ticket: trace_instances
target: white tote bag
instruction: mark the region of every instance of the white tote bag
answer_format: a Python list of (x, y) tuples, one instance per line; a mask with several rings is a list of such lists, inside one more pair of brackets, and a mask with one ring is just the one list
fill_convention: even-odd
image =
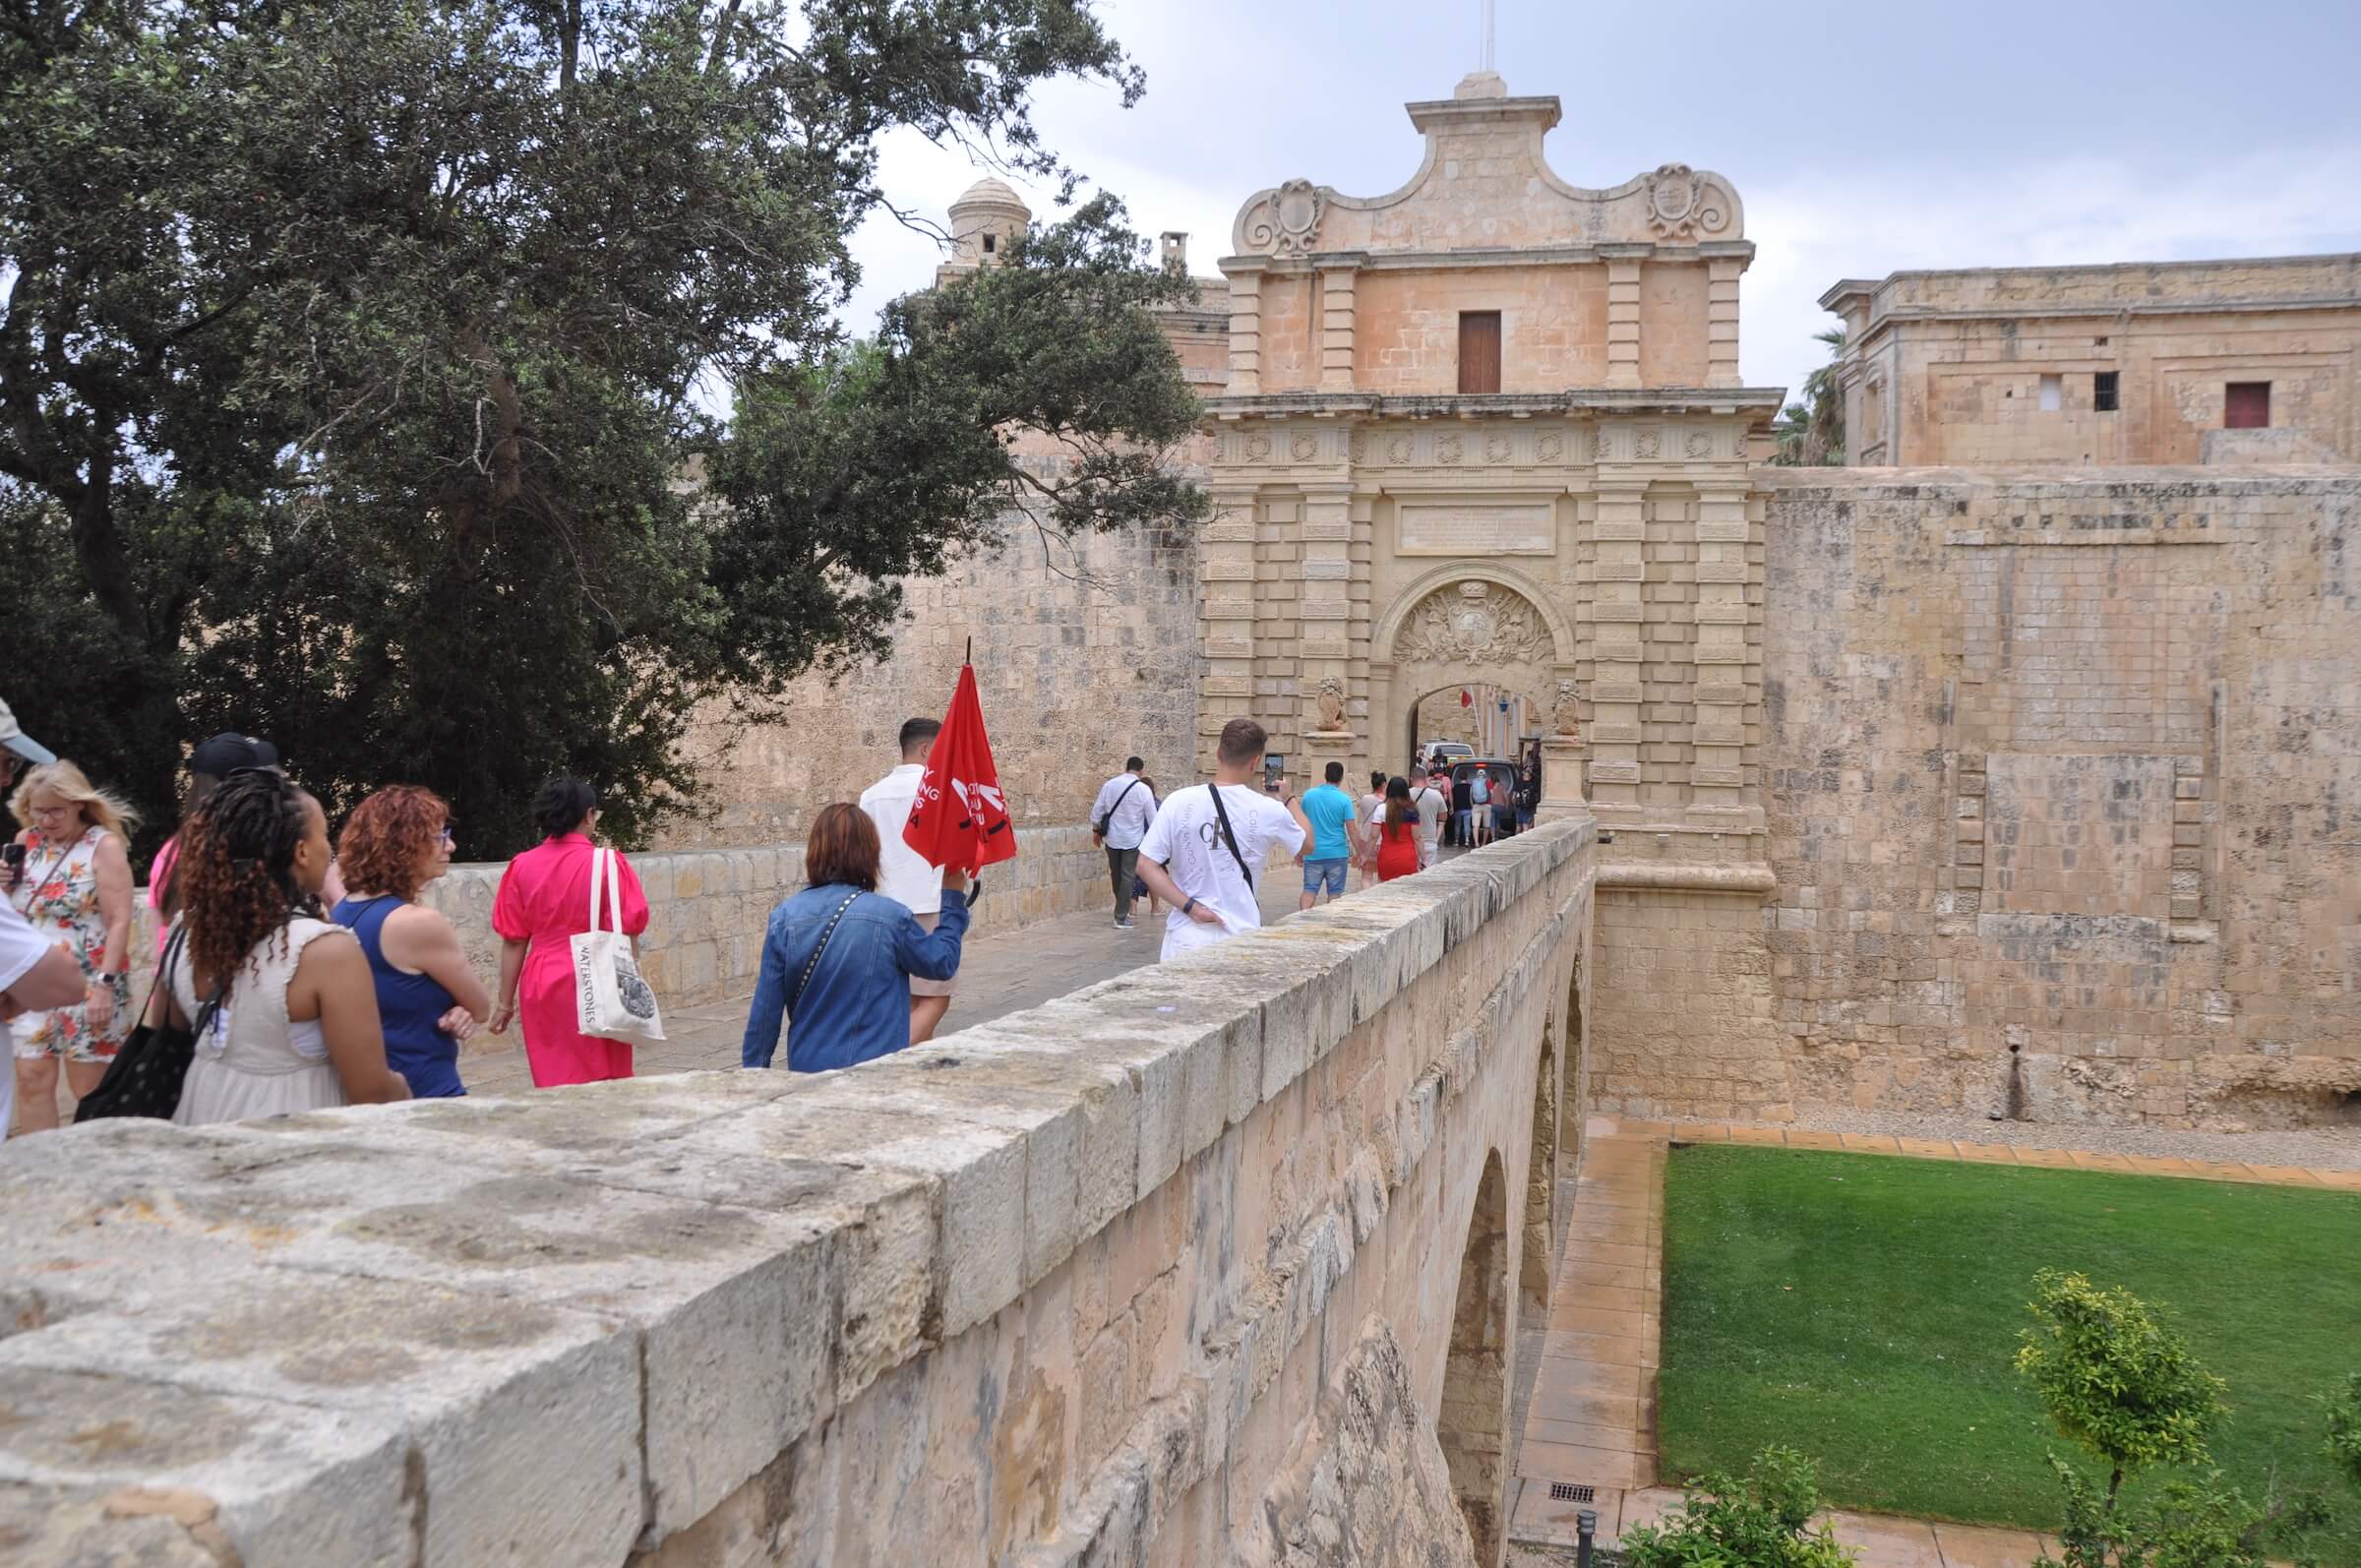
[[(636, 968), (629, 938), (621, 931), (620, 874), (611, 849), (595, 849), (590, 883), (589, 930), (571, 938), (577, 1006), (577, 1028), (584, 1035), (628, 1043), (660, 1042), (665, 1038), (655, 995)], [(606, 930), (600, 930), (602, 895), (606, 908)]]

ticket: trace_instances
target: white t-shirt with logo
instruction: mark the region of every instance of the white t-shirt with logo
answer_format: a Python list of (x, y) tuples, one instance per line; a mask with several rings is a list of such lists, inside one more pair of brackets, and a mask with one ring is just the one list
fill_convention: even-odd
[[(1141, 858), (1163, 864), (1180, 891), (1223, 917), (1220, 924), (1201, 923), (1175, 905), (1168, 914), (1161, 958), (1213, 944), (1236, 933), (1260, 928), (1261, 918), (1255, 891), (1246, 881), (1221, 830), (1209, 784), (1176, 789), (1162, 804), (1140, 846)], [(1221, 785), (1223, 804), (1240, 853), (1259, 885), (1269, 852), (1275, 848), (1291, 855), (1304, 843), (1304, 831), (1285, 806), (1249, 784)]]
[(902, 903), (915, 914), (938, 914), (941, 896), (941, 872), (909, 847), (903, 836), (925, 768), (924, 763), (904, 763), (862, 793), (859, 803), (878, 828), (880, 844), (878, 894)]

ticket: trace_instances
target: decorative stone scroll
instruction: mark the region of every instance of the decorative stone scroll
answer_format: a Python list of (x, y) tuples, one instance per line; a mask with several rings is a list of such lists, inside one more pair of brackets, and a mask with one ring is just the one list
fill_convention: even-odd
[(1399, 662), (1457, 663), (1503, 665), (1547, 659), (1553, 653), (1553, 640), (1537, 607), (1514, 591), (1483, 580), (1465, 580), (1431, 593), (1406, 617), (1396, 637), (1393, 657)]
[(1327, 202), (1323, 189), (1298, 177), (1251, 200), (1240, 222), (1241, 232), (1250, 248), (1276, 256), (1307, 254), (1313, 247)]

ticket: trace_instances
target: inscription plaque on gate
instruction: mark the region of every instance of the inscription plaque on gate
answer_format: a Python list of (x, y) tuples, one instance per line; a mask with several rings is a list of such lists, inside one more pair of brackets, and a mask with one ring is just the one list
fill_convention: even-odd
[(1404, 502), (1399, 504), (1399, 553), (1406, 555), (1488, 556), (1492, 555), (1554, 555), (1554, 508), (1549, 502)]

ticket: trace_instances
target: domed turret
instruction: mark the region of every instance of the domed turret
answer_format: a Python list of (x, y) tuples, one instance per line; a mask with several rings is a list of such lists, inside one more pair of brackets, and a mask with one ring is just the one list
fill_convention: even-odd
[(952, 254), (938, 270), (938, 274), (996, 263), (1007, 241), (1029, 229), (1030, 210), (1011, 188), (998, 179), (986, 177), (973, 185), (948, 208), (953, 241)]

